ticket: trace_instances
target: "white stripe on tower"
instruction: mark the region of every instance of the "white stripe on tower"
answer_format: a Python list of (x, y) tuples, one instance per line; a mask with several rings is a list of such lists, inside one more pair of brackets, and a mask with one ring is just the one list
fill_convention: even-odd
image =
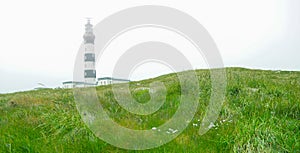
[(86, 25), (85, 26), (85, 33), (83, 37), (84, 39), (84, 50), (85, 48), (84, 57), (84, 77), (86, 85), (88, 86), (96, 83), (96, 76), (95, 63), (95, 59), (94, 44), (95, 36), (93, 33), (93, 26), (90, 22), (90, 19), (88, 19), (88, 21)]

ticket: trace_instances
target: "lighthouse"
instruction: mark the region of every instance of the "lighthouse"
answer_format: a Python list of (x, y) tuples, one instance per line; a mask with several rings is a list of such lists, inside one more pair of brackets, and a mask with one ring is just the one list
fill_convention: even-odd
[(93, 26), (90, 22), (90, 19), (88, 19), (87, 22), (87, 24), (85, 24), (85, 34), (83, 35), (84, 43), (84, 82), (86, 86), (92, 86), (96, 84), (96, 78), (95, 61), (95, 57), (94, 44), (95, 36), (93, 32)]
[[(130, 80), (118, 78), (110, 77), (105, 77), (99, 78), (96, 80), (95, 59), (95, 48), (94, 46), (95, 36), (93, 32), (93, 26), (90, 22), (90, 19), (88, 19), (86, 24), (85, 25), (85, 32), (83, 36), (84, 42), (83, 46), (84, 50), (83, 54), (83, 59), (82, 59), (84, 64), (83, 69), (84, 75), (83, 73), (84, 80), (80, 79), (80, 81), (76, 80), (72, 81), (68, 81), (62, 82), (63, 86), (63, 88), (78, 88), (87, 87), (98, 86), (114, 84), (121, 83), (125, 83), (130, 82)], [(82, 72), (82, 69), (79, 70)]]

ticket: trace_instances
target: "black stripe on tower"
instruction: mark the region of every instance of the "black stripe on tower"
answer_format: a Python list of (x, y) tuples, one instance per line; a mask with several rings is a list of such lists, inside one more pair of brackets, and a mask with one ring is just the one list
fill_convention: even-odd
[(96, 78), (96, 70), (85, 70), (84, 75), (85, 78)]
[(84, 59), (85, 63), (87, 61), (95, 62), (95, 54), (93, 53), (85, 53), (85, 59), (84, 57), (85, 61)]

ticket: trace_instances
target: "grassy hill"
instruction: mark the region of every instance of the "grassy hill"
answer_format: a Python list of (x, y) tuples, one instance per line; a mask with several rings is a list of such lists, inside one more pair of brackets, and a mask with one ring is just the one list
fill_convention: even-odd
[[(300, 152), (300, 72), (254, 70), (239, 68), (226, 68), (227, 80), (226, 99), (219, 116), (213, 127), (203, 136), (198, 135), (199, 125), (211, 94), (210, 76), (208, 70), (197, 70), (201, 90), (198, 111), (185, 131), (172, 141), (158, 148), (140, 152), (259, 152)], [(14, 93), (10, 94), (0, 94), (0, 152), (139, 152), (119, 149), (97, 138), (83, 123), (76, 108), (72, 89), (45, 89), (41, 90)], [(168, 93), (166, 102), (157, 113), (146, 116), (134, 115), (121, 108), (114, 98), (110, 86), (96, 87), (101, 103), (110, 116), (120, 125), (134, 129), (149, 129), (160, 125), (172, 117), (177, 108), (180, 94), (180, 86), (175, 74), (169, 74), (155, 78), (131, 83), (130, 88), (135, 99), (142, 103), (147, 102), (150, 98), (147, 88), (151, 82), (156, 81), (164, 82)]]

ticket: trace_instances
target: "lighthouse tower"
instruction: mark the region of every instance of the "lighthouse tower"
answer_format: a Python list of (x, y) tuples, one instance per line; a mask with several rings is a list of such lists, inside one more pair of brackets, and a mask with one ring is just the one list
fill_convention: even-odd
[(93, 33), (93, 26), (90, 22), (90, 18), (89, 20), (88, 18), (87, 23), (85, 26), (85, 33), (83, 37), (84, 39), (84, 75), (85, 85), (87, 86), (91, 86), (96, 84), (96, 76), (95, 63), (95, 59), (94, 44), (95, 36)]

